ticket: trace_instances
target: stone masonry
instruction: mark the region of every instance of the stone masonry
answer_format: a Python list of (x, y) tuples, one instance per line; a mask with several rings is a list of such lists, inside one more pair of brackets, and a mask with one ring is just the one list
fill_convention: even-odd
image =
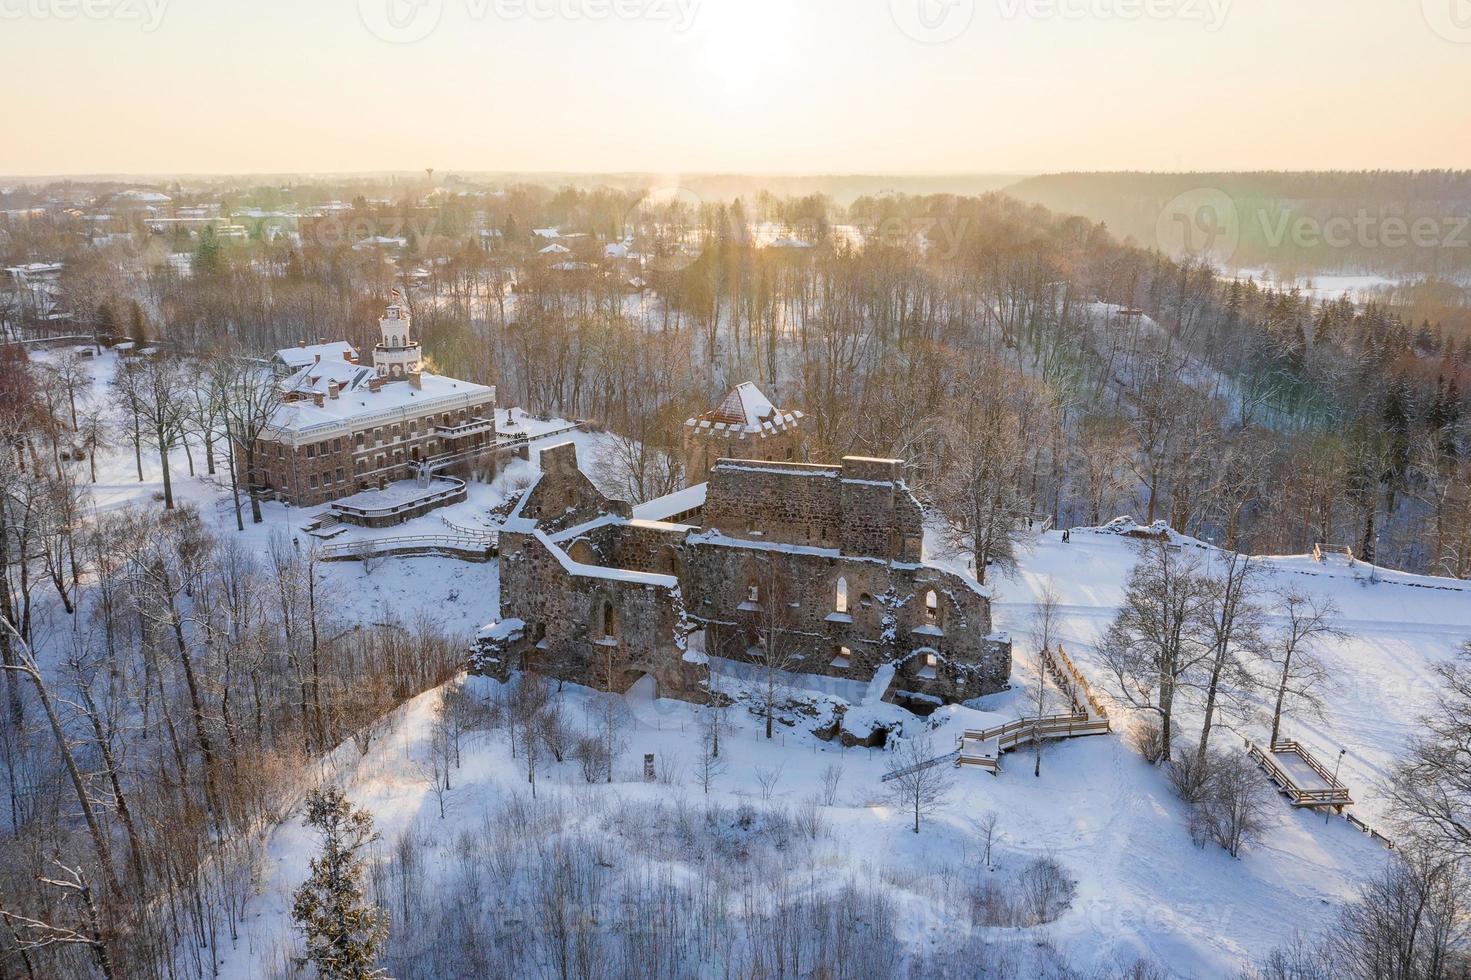
[(643, 673), (653, 674), (662, 697), (704, 699), (704, 655), (691, 650), (690, 635), (702, 631), (704, 651), (732, 660), (755, 659), (772, 642), (792, 671), (870, 682), (882, 668), (893, 667), (884, 697), (921, 709), (991, 693), (1007, 686), (1011, 664), (1010, 640), (993, 634), (988, 591), (971, 579), (921, 562), (923, 512), (902, 479), (902, 461), (851, 457), (834, 466), (723, 459), (712, 469), (699, 525), (636, 520), (625, 503), (604, 498), (577, 470), (571, 444), (543, 452), (543, 474), (512, 511), (502, 535), (502, 619), (482, 632), (475, 668), (499, 676), (519, 667), (595, 687), (623, 690)]

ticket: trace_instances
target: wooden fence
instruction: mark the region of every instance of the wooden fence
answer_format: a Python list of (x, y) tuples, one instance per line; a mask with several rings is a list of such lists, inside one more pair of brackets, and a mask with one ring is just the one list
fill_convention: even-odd
[[(1272, 743), (1268, 752), (1249, 740), (1246, 744), (1250, 755), (1297, 807), (1312, 807), (1331, 806), (1341, 811), (1343, 807), (1353, 803), (1347, 788), (1300, 743), (1290, 740), (1279, 740)], [(1299, 785), (1272, 757), (1278, 754), (1295, 754), (1328, 785), (1321, 789), (1310, 789)]]

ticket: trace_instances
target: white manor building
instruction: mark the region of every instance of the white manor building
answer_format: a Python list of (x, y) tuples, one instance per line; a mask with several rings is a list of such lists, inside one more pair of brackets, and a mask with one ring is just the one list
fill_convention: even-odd
[[(496, 388), (424, 372), (420, 345), (413, 335), (411, 314), (394, 290), (393, 300), (379, 321), (380, 337), (373, 350), (371, 365), (361, 363), (357, 350), (344, 341), (278, 350), (272, 360), (284, 401), (255, 445), (254, 473), (241, 473), (245, 482), (253, 481), (265, 494), (298, 506), (317, 505), (415, 476), (421, 461), (445, 467), (477, 457), (495, 444)], [(237, 453), (242, 471), (251, 467), (246, 452)]]

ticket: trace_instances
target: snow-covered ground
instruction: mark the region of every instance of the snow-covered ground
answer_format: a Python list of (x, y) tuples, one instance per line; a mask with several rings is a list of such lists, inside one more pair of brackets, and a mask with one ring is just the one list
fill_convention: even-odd
[[(1185, 813), (1158, 769), (1147, 766), (1118, 733), (1056, 744), (1045, 749), (1040, 779), (1032, 776), (1030, 749), (1005, 758), (1002, 775), (957, 771), (949, 800), (916, 836), (879, 781), (889, 758), (884, 749), (843, 748), (812, 733), (831, 721), (834, 704), (850, 704), (847, 726), (905, 717), (900, 709), (870, 700), (858, 687), (797, 679), (797, 699), (811, 707), (767, 741), (761, 720), (742, 701), (728, 709), (722, 755), (727, 765), (706, 796), (696, 777), (699, 707), (652, 698), (645, 684), (630, 691), (614, 786), (586, 784), (575, 762), (547, 763), (537, 779), (541, 799), (645, 805), (707, 804), (801, 807), (817, 795), (825, 768), (843, 766), (836, 804), (821, 808), (827, 831), (812, 856), (828, 881), (859, 880), (890, 893), (900, 914), (896, 932), (915, 952), (933, 952), (976, 932), (996, 943), (1053, 942), (1079, 966), (1151, 957), (1179, 975), (1221, 976), (1301, 932), (1320, 930), (1387, 853), (1344, 821), (1275, 805), (1271, 834), (1236, 858), (1190, 844)], [(1341, 778), (1353, 792), (1356, 814), (1377, 827), (1386, 819), (1379, 783), (1415, 731), (1415, 720), (1435, 691), (1431, 671), (1471, 635), (1471, 584), (1292, 556), (1261, 559), (1263, 584), (1321, 592), (1335, 598), (1347, 637), (1323, 650), (1336, 678), (1324, 719), (1291, 716), (1284, 731), (1329, 761), (1344, 747)], [(427, 892), (456, 871), (458, 841), (483, 833), (488, 814), (527, 787), (502, 731), (483, 733), (469, 741), (443, 816), (417, 764), (426, 757), (439, 690), (403, 705), (364, 755), (345, 743), (325, 767), (376, 820), (386, 855), (407, 831), (427, 841)], [(949, 751), (960, 731), (1020, 717), (1035, 664), (1026, 638), (1037, 595), (1049, 581), (1061, 596), (1061, 641), (1097, 690), (1109, 691), (1094, 646), (1114, 614), (1136, 553), (1130, 540), (1105, 531), (1076, 531), (1068, 544), (1055, 532), (1027, 537), (1017, 572), (993, 582), (995, 626), (1017, 638), (1014, 690), (904, 722), (906, 737), (930, 732), (938, 752)], [(437, 557), (325, 564), (324, 585), (345, 608), (372, 621), (384, 610), (407, 620), (423, 614), (464, 637), (499, 614), (498, 567)], [(946, 883), (978, 861), (977, 822), (991, 811), (999, 815), (998, 875), (1045, 854), (1060, 860), (1079, 888), (1073, 906), (1051, 925), (976, 930)], [(261, 977), (291, 944), (288, 904), (314, 843), (296, 818), (274, 830), (241, 940), (221, 966), (225, 978)], [(274, 533), (298, 536), (320, 509), (265, 505), (265, 522), (237, 533), (224, 479), (189, 477), (183, 452), (174, 453), (175, 491), (220, 530), (264, 551)], [(489, 526), (489, 510), (532, 477), (533, 463), (506, 466), (493, 485), (471, 484), (469, 500), (392, 529), (349, 534), (391, 536)], [(99, 509), (151, 502), (160, 477), (145, 451), (145, 482), (139, 483), (130, 449), (102, 457), (93, 498)], [(568, 685), (559, 694), (574, 726), (595, 724), (596, 693)], [(1239, 724), (1243, 736), (1265, 740), (1265, 723), (1259, 716)], [(576, 433), (584, 463), (605, 436)], [(644, 783), (640, 760), (654, 754), (661, 781)], [(761, 800), (761, 775), (781, 767), (770, 801)], [(499, 685), (472, 677), (471, 692), (489, 698)], [(114, 367), (109, 354), (92, 365), (100, 382)], [(755, 683), (731, 673), (726, 684)]]
[[(766, 741), (759, 718), (739, 704), (726, 712), (733, 724), (723, 743), (728, 766), (706, 798), (692, 769), (698, 752), (698, 707), (655, 699), (639, 687), (626, 698), (630, 712), (614, 788), (585, 785), (575, 763), (549, 764), (539, 777), (541, 797), (617, 793), (622, 801), (759, 801), (761, 770), (783, 770), (770, 805), (795, 806), (814, 797), (826, 766), (844, 767), (837, 805), (824, 809), (835, 844), (824, 860), (833, 880), (878, 868), (904, 875), (910, 887), (889, 883), (903, 911), (902, 936), (917, 951), (940, 948), (968, 929), (966, 915), (929, 884), (977, 858), (976, 822), (991, 810), (999, 814), (998, 867), (1013, 869), (1036, 855), (1055, 856), (1078, 882), (1077, 900), (1057, 922), (1020, 932), (1050, 939), (1079, 965), (1109, 965), (1146, 955), (1180, 975), (1221, 976), (1293, 935), (1320, 929), (1388, 853), (1345, 821), (1275, 805), (1270, 835), (1235, 861), (1218, 848), (1191, 845), (1184, 812), (1159, 770), (1146, 765), (1118, 734), (1053, 745), (1044, 754), (1041, 779), (1033, 778), (1029, 750), (1007, 758), (1002, 776), (961, 770), (948, 803), (917, 837), (884, 792), (885, 750), (846, 749), (811, 734), (830, 717), (822, 710)], [(1346, 566), (1323, 566), (1306, 556), (1263, 559), (1265, 583), (1331, 594), (1345, 612), (1339, 624), (1351, 635), (1324, 653), (1338, 675), (1325, 720), (1292, 717), (1285, 730), (1328, 759), (1345, 747), (1342, 775), (1358, 802), (1355, 812), (1374, 825), (1384, 817), (1377, 783), (1413, 732), (1415, 718), (1433, 692), (1429, 671), (1471, 634), (1471, 590), (1459, 583)], [(431, 874), (449, 874), (457, 835), (476, 832), (489, 806), (526, 786), (502, 734), (486, 735), (467, 753), (443, 821), (413, 763), (426, 756), (436, 691), (403, 708), (392, 735), (339, 770), (355, 801), (372, 811), (387, 842), (412, 829), (432, 842)], [(1049, 580), (1062, 596), (1062, 641), (1096, 686), (1107, 691), (1093, 646), (1115, 611), (1135, 554), (1130, 541), (1115, 534), (1079, 530), (1066, 545), (1056, 531), (1030, 539), (1017, 573), (997, 582), (996, 625), (1024, 638), (1037, 592)], [(295, 822), (281, 826), (272, 842), (249, 935), (225, 970), (225, 977), (250, 977), (255, 959), (289, 943), (288, 896), (302, 876), (311, 841)], [(1019, 639), (1015, 689), (965, 706), (947, 707), (931, 717), (934, 745), (946, 752), (960, 731), (1016, 718), (1026, 710), (1024, 691), (1034, 666), (1024, 639)], [(850, 729), (871, 709), (892, 721), (899, 709), (865, 704), (856, 690), (812, 679), (811, 701), (850, 700)], [(677, 773), (671, 784), (641, 782), (635, 769), (645, 753), (655, 754), (659, 768)], [(570, 685), (563, 691), (568, 717), (583, 718), (596, 694)], [(1243, 735), (1264, 740), (1264, 722), (1256, 718), (1241, 725)], [(993, 929), (996, 942), (1015, 942), (1019, 930)], [(472, 678), (475, 691), (490, 697), (494, 683)], [(904, 731), (917, 735), (927, 726), (911, 716)]]
[(1376, 274), (1317, 274), (1295, 278), (1279, 277), (1272, 269), (1260, 267), (1240, 267), (1226, 278), (1253, 279), (1260, 285), (1288, 292), (1295, 288), (1319, 301), (1330, 301), (1345, 297), (1356, 302), (1364, 302), (1383, 292), (1406, 284), (1406, 280), (1391, 278)]

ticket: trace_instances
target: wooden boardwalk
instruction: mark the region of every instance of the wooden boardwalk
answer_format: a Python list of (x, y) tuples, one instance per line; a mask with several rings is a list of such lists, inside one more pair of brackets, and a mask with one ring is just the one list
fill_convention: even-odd
[(1340, 813), (1345, 806), (1354, 804), (1348, 789), (1301, 743), (1290, 740), (1274, 741), (1267, 750), (1248, 740), (1246, 744), (1250, 755), (1289, 799), (1295, 807), (1332, 807)]
[(1067, 696), (1070, 710), (1066, 713), (1021, 719), (984, 730), (966, 730), (961, 737), (955, 764), (983, 769), (996, 775), (1000, 770), (1000, 755), (1023, 744), (1039, 740), (1053, 740), (1108, 733), (1112, 728), (1106, 709), (1060, 644), (1056, 651), (1043, 651), (1042, 664), (1057, 688)]

